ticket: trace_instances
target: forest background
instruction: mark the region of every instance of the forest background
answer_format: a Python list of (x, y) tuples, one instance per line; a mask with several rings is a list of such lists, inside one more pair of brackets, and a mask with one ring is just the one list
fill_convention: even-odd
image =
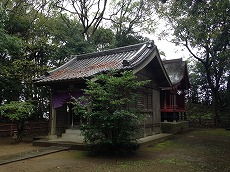
[[(230, 104), (230, 54), (229, 50), (230, 46), (230, 4), (229, 0), (212, 0), (208, 1), (200, 0), (145, 0), (73, 0), (1, 0), (0, 6), (0, 104), (5, 104), (15, 101), (31, 101), (36, 108), (32, 118), (34, 120), (39, 120), (44, 118), (49, 113), (49, 90), (43, 87), (36, 87), (33, 83), (35, 79), (43, 75), (48, 71), (61, 65), (70, 59), (74, 55), (93, 52), (142, 42), (150, 39), (142, 35), (153, 35), (157, 33), (158, 38), (167, 40), (178, 46), (183, 47), (189, 54), (188, 59), (191, 87), (188, 93), (187, 99), (190, 117), (211, 119), (216, 123), (221, 120), (229, 118)], [(160, 51), (163, 60), (165, 53)]]

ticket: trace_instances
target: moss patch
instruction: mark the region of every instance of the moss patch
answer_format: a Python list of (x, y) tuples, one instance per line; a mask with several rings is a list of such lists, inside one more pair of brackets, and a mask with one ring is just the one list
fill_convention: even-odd
[(192, 164), (188, 162), (189, 161), (184, 160), (174, 157), (168, 157), (158, 160), (159, 163), (173, 164), (178, 165), (188, 165)]
[(167, 140), (167, 141), (160, 143), (159, 143), (153, 147), (154, 149), (159, 151), (174, 147), (176, 146), (176, 143), (171, 140)]
[(206, 135), (221, 136), (225, 136), (230, 137), (230, 131), (223, 129), (220, 128), (216, 129), (203, 129), (197, 130), (192, 132), (192, 134), (197, 135)]

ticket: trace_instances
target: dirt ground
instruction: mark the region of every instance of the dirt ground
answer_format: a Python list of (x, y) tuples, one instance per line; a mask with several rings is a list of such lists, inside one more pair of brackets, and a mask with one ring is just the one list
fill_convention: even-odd
[[(222, 129), (196, 129), (185, 133), (174, 136), (174, 138), (167, 141), (138, 150), (136, 153), (128, 156), (91, 156), (82, 151), (72, 150), (64, 151), (43, 156), (26, 160), (11, 163), (0, 166), (0, 172), (14, 172), (18, 171), (23, 172), (67, 172), (71, 171), (80, 172), (127, 172), (129, 171), (144, 172), (215, 172), (219, 171), (224, 172), (230, 172), (230, 131)], [(0, 138), (0, 156), (8, 154), (18, 153), (39, 148), (32, 146), (31, 140), (27, 140), (19, 144), (11, 144), (14, 142), (10, 139), (4, 138)]]
[[(22, 152), (27, 151), (33, 150), (37, 148), (39, 148), (40, 147), (36, 147), (32, 145), (32, 143), (33, 139), (31, 138), (24, 138), (22, 142), (20, 143), (16, 143), (14, 139), (10, 137), (0, 137), (0, 156), (8, 155)], [(1, 169), (0, 171), (1, 172)]]

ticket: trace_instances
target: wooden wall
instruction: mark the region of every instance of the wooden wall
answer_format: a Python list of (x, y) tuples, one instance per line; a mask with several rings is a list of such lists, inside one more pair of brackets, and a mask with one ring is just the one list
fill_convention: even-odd
[[(138, 91), (139, 96), (137, 101), (135, 105), (134, 104), (135, 108), (139, 109), (142, 114), (143, 114), (144, 118), (140, 125), (141, 131), (140, 136), (137, 137), (144, 137), (156, 134), (161, 133), (161, 128), (160, 99), (160, 91), (158, 82), (154, 73), (154, 69), (149, 65), (147, 65), (147, 66), (136, 74), (138, 76), (138, 80), (150, 80), (150, 82), (143, 87)], [(68, 115), (66, 111), (66, 107), (62, 107), (57, 109), (56, 116), (57, 123), (56, 125), (56, 129), (57, 135), (61, 135), (61, 134), (66, 131), (64, 130), (70, 126), (70, 115)]]
[(156, 134), (161, 133), (161, 123), (160, 102), (160, 89), (153, 71), (150, 66), (147, 66), (139, 72), (138, 71), (137, 75), (140, 80), (150, 80), (150, 81), (147, 85), (140, 89), (141, 90), (137, 93), (139, 94), (137, 102), (137, 107), (143, 115), (144, 116), (144, 120), (142, 121), (140, 125), (141, 129), (141, 133), (139, 137), (144, 137)]

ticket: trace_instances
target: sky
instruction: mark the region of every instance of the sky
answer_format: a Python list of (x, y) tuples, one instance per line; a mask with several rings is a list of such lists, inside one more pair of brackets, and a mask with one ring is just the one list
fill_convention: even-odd
[(154, 39), (154, 41), (159, 50), (159, 51), (163, 51), (165, 53), (165, 57), (163, 56), (160, 57), (163, 59), (165, 58), (167, 60), (171, 59), (182, 58), (184, 60), (188, 59), (189, 58), (189, 54), (188, 50), (183, 47), (179, 46), (177, 46), (173, 43), (171, 43), (165, 40), (160, 40)]
[[(186, 48), (184, 46), (180, 45), (177, 46), (173, 43), (163, 39), (159, 40), (159, 35), (157, 35), (161, 33), (161, 30), (156, 28), (156, 32), (152, 34), (142, 34), (142, 36), (147, 37), (152, 40), (154, 40), (154, 42), (157, 47), (159, 51), (163, 51), (165, 54), (165, 56), (161, 55), (161, 59), (165, 59), (167, 60), (181, 58), (184, 60), (187, 60), (189, 58), (190, 54)], [(157, 28), (162, 28), (166, 27), (163, 25), (166, 23), (162, 22), (161, 26)]]

